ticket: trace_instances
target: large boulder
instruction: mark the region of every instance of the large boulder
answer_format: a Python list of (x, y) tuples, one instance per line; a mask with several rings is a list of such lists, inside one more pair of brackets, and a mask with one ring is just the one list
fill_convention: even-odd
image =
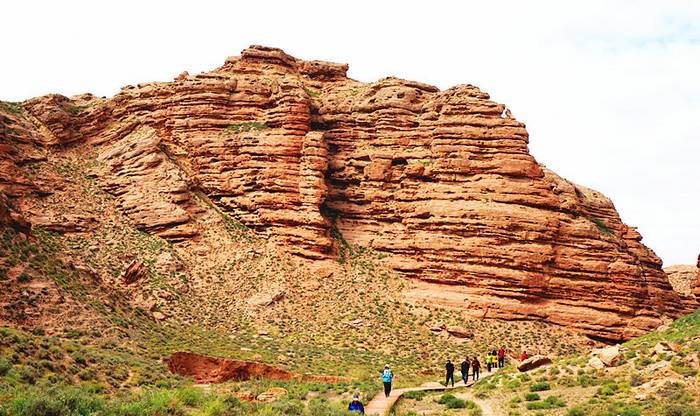
[[(621, 355), (619, 346), (610, 346), (602, 348), (593, 350), (590, 355), (595, 358), (597, 358), (607, 367), (611, 367), (618, 363), (621, 359)], [(590, 360), (589, 363), (590, 366)]]
[(454, 337), (459, 338), (465, 339), (470, 338), (474, 338), (474, 334), (471, 330), (464, 328), (456, 326), (448, 326), (446, 329), (448, 333)]
[(680, 350), (680, 345), (664, 341), (661, 341), (656, 344), (653, 350), (652, 355), (671, 354)]
[(519, 371), (523, 372), (531, 370), (551, 363), (551, 359), (545, 356), (541, 355), (535, 355), (529, 358), (528, 358), (520, 363), (517, 367)]
[(595, 356), (588, 361), (588, 366), (589, 366), (595, 369), (601, 369), (605, 368), (605, 364), (603, 362), (599, 357)]

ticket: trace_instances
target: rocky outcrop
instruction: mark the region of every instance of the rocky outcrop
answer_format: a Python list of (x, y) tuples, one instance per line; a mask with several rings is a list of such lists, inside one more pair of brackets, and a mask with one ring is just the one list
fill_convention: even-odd
[(531, 370), (546, 365), (551, 364), (551, 359), (545, 356), (541, 355), (535, 355), (524, 360), (520, 362), (517, 366), (518, 370), (522, 372), (530, 371)]
[[(601, 362), (607, 367), (612, 367), (616, 365), (622, 358), (619, 346), (610, 346), (593, 350), (589, 355), (593, 358), (597, 358)], [(588, 362), (594, 364), (590, 366), (595, 368), (597, 364), (597, 360), (592, 360)]]
[(191, 378), (198, 383), (220, 383), (231, 380), (238, 381), (253, 379), (280, 380), (297, 380), (333, 383), (353, 380), (348, 378), (305, 374), (297, 374), (262, 363), (208, 356), (189, 352), (174, 352), (167, 362), (168, 369), (175, 374)]
[[(113, 98), (45, 96), (23, 102), (24, 123), (35, 127), (27, 135), (38, 148), (59, 151), (67, 146), (88, 146), (98, 153), (95, 175), (103, 188), (115, 197), (118, 208), (139, 228), (175, 242), (196, 238), (202, 232), (194, 220), (198, 214), (194, 198), (198, 194), (225, 213), (301, 257), (314, 260), (337, 258), (354, 246), (368, 247), (384, 254), (386, 263), (419, 283), (405, 295), (408, 302), (430, 302), (464, 310), (478, 317), (541, 320), (567, 326), (604, 339), (626, 339), (660, 325), (663, 315), (675, 316), (691, 307), (671, 287), (657, 256), (641, 243), (639, 232), (623, 223), (610, 200), (601, 194), (563, 179), (541, 165), (528, 152), (528, 134), (523, 123), (513, 118), (506, 108), (472, 85), (461, 85), (442, 91), (430, 85), (389, 77), (367, 85), (346, 77), (347, 65), (295, 59), (279, 49), (253, 46), (214, 71), (193, 76), (184, 72), (173, 81), (127, 86)], [(4, 181), (21, 198), (24, 180)]]
[(697, 277), (695, 285), (693, 292), (694, 295), (700, 303), (700, 256), (699, 254), (696, 267), (698, 270)]
[(680, 294), (687, 296), (692, 296), (697, 284), (699, 269), (694, 265), (673, 265), (675, 266), (670, 266), (663, 269), (668, 276), (670, 282), (674, 290)]
[(121, 275), (121, 280), (125, 285), (130, 285), (148, 277), (149, 273), (147, 266), (140, 261), (134, 259), (129, 265)]

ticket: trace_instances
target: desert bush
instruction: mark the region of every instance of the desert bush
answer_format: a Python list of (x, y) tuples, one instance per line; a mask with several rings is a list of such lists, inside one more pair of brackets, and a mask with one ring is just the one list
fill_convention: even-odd
[(670, 404), (665, 407), (663, 411), (663, 416), (696, 416), (699, 414), (694, 410), (687, 405), (675, 404)]
[(570, 409), (567, 411), (566, 416), (586, 416), (587, 412), (580, 406), (576, 406)]
[(544, 391), (550, 390), (551, 388), (550, 384), (546, 382), (541, 382), (530, 385), (530, 390), (531, 392)]
[(644, 377), (637, 373), (633, 373), (630, 377), (630, 385), (636, 387), (641, 385), (644, 384)]
[(2, 357), (0, 357), (0, 376), (5, 376), (9, 372), (12, 367), (12, 363), (7, 360), (6, 358)]
[(525, 400), (528, 401), (535, 401), (540, 400), (540, 398), (539, 394), (535, 393), (527, 393), (525, 396)]
[(439, 398), (438, 403), (445, 405), (448, 408), (453, 409), (462, 408), (466, 408), (466, 404), (464, 400), (458, 398), (451, 394), (444, 394)]
[(548, 396), (545, 400), (541, 401), (527, 403), (526, 408), (529, 410), (539, 410), (552, 409), (566, 406), (566, 404), (563, 400), (556, 396)]
[(427, 393), (424, 391), (411, 391), (404, 393), (402, 397), (408, 399), (419, 401), (423, 399)]
[(183, 404), (190, 407), (198, 405), (202, 403), (204, 399), (204, 394), (201, 389), (190, 387), (182, 387), (184, 388), (177, 389), (174, 394), (177, 399)]

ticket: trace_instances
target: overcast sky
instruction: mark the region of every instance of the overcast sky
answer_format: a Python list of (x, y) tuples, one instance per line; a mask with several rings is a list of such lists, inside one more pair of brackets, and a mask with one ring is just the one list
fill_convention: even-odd
[(429, 83), (445, 88), (461, 83), (475, 84), (508, 107), (528, 126), (531, 153), (541, 162), (568, 179), (610, 195), (626, 223), (638, 227), (646, 242), (668, 264), (695, 263), (700, 247), (700, 1), (512, 1), (484, 2), (428, 1), (268, 2), (259, 0), (243, 2), (183, 1), (154, 2), (130, 1), (43, 2), (23, 0), (3, 2), (1, 27), (2, 55), (0, 66), (0, 100), (18, 101), (47, 93), (70, 95), (87, 92), (111, 97), (122, 85), (169, 80), (185, 69), (192, 73), (213, 69), (252, 43), (280, 47), (296, 57), (350, 63), (350, 77), (369, 82), (390, 75)]

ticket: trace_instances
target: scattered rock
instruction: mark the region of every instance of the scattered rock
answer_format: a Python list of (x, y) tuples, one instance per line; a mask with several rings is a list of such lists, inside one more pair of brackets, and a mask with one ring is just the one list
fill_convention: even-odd
[(260, 307), (264, 307), (272, 305), (274, 303), (279, 301), (285, 297), (285, 291), (281, 289), (273, 289), (269, 291), (264, 293), (259, 293), (249, 298), (247, 302), (252, 306)]
[(593, 368), (596, 369), (602, 369), (606, 367), (602, 360), (599, 357), (595, 356), (588, 361), (588, 366)]
[(430, 331), (435, 332), (442, 332), (446, 328), (445, 324), (439, 323), (428, 323), (427, 326)]
[(138, 260), (133, 260), (122, 274), (121, 279), (125, 285), (130, 285), (142, 279), (148, 277), (149, 273), (147, 266)]
[(610, 346), (594, 350), (589, 354), (593, 357), (597, 357), (606, 367), (613, 367), (621, 359), (621, 355), (620, 351), (619, 346)]
[(519, 363), (517, 367), (519, 371), (523, 372), (531, 370), (551, 363), (551, 359), (545, 356), (541, 355), (535, 355)]
[(258, 395), (256, 399), (262, 402), (269, 402), (277, 400), (287, 395), (288, 393), (286, 389), (279, 387), (273, 387)]
[(163, 313), (158, 311), (154, 311), (153, 313), (152, 311), (152, 316), (157, 320), (161, 321), (165, 319), (166, 319), (166, 317)]
[(661, 341), (655, 345), (652, 355), (667, 354), (672, 354), (680, 350), (680, 345), (671, 343), (665, 341)]
[(457, 338), (465, 339), (472, 338), (474, 337), (474, 333), (470, 330), (464, 328), (453, 326), (449, 326), (445, 329), (449, 334)]

